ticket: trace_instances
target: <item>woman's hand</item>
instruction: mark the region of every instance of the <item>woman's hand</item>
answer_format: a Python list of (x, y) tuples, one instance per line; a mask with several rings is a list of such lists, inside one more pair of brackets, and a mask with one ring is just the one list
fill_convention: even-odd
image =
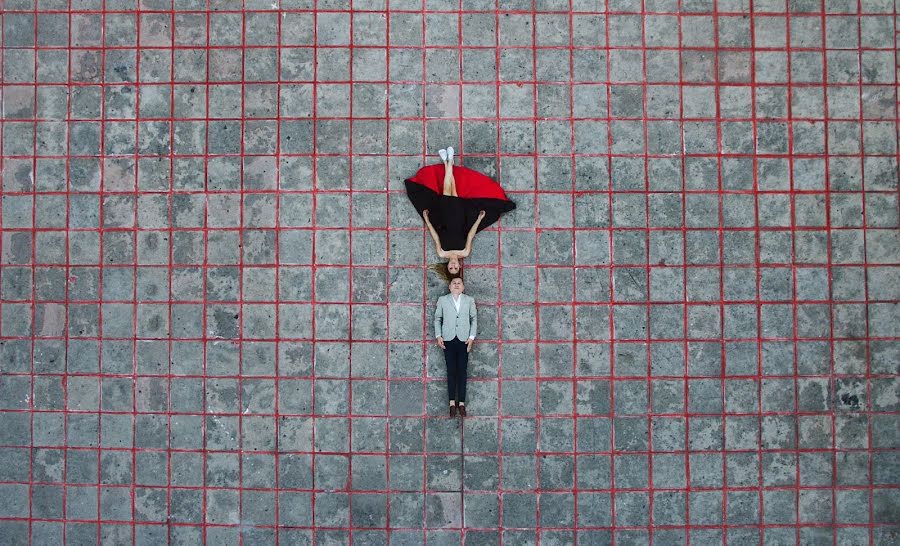
[(422, 214), (424, 219), (427, 221), (429, 218), (429, 211), (426, 209), (424, 209)]
[(478, 220), (482, 220), (486, 215), (486, 212), (483, 210), (481, 210), (478, 215)]

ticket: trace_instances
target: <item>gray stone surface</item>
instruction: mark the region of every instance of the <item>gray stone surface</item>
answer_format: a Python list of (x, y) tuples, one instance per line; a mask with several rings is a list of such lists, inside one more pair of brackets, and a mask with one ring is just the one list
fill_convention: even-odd
[[(288, 544), (889, 544), (898, 542), (900, 326), (896, 8), (889, 0), (446, 0), (225, 2), (126, 0), (8, 0), (1, 15), (0, 228), (0, 543)], [(467, 419), (448, 419), (443, 355), (430, 339), (431, 312), (444, 286), (422, 266), (439, 260), (404, 192), (403, 181), (451, 144), (462, 163), (496, 178), (518, 207), (478, 237), (465, 269), (467, 290), (479, 303), (479, 333), (469, 364)]]

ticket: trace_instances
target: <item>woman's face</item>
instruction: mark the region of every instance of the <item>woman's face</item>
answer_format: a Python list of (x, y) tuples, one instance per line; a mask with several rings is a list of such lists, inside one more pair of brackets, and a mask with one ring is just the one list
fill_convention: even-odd
[(458, 274), (461, 268), (461, 264), (458, 258), (453, 257), (449, 260), (447, 264), (447, 268), (450, 273), (454, 275)]

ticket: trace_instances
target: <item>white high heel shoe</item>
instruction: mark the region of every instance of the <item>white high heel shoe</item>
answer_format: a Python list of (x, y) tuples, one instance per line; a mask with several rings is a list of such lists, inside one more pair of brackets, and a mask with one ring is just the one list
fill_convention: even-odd
[(449, 146), (446, 150), (447, 157), (447, 161), (452, 164), (453, 163), (454, 155), (454, 148)]
[(447, 150), (443, 149), (438, 150), (438, 154), (443, 162), (447, 162), (448, 155)]

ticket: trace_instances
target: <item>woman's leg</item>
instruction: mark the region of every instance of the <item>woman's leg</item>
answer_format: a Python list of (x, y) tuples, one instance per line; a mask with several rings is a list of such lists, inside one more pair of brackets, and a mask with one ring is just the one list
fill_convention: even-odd
[(450, 196), (458, 197), (457, 189), (455, 179), (453, 175), (453, 157), (448, 155), (448, 162), (450, 166), (450, 185), (451, 191)]
[(455, 196), (455, 181), (453, 175), (453, 167), (452, 163), (448, 162), (444, 162), (445, 170), (443, 182), (443, 195), (450, 196)]

